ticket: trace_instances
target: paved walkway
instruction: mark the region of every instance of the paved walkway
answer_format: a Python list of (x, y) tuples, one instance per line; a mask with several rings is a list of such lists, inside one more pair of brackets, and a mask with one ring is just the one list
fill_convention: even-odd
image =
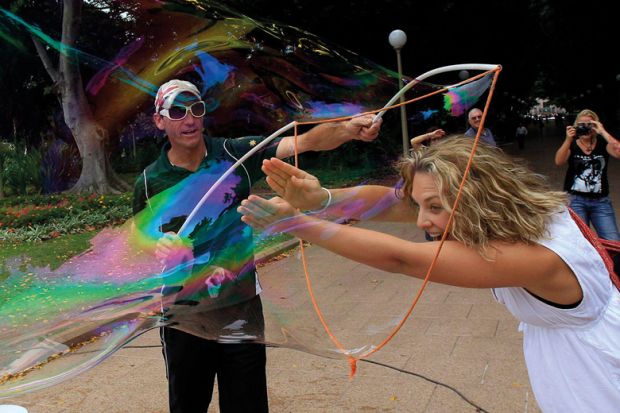
[[(353, 381), (348, 379), (348, 365), (344, 359), (335, 360), (285, 348), (268, 348), (268, 381), (271, 412), (285, 412), (476, 412), (475, 408), (446, 386), (452, 386), (474, 403), (490, 412), (539, 412), (530, 388), (522, 354), (522, 340), (516, 322), (504, 308), (494, 302), (488, 290), (467, 289), (430, 284), (412, 315), (396, 338), (370, 359), (408, 372), (401, 371), (361, 361)], [(18, 404), (27, 407), (31, 413), (69, 412), (149, 412), (167, 412), (167, 391), (164, 368), (157, 333), (151, 330), (95, 368), (69, 381), (48, 389), (1, 402)], [(386, 276), (345, 261), (316, 248), (310, 248), (312, 273), (317, 274), (317, 282), (323, 295), (319, 297), (328, 314), (337, 314), (342, 321), (343, 342), (355, 342), (356, 338), (350, 331), (370, 331), (374, 328), (394, 323), (408, 306), (416, 292), (419, 281), (395, 275)], [(553, 155), (561, 140), (552, 132), (541, 137), (531, 137), (521, 155), (538, 171), (548, 175), (558, 189), (565, 170), (553, 167)], [(412, 226), (389, 224), (368, 225), (405, 238), (421, 240), (423, 235)], [(297, 257), (293, 255), (263, 268), (268, 284), (286, 269), (292, 268)], [(615, 205), (620, 205), (620, 162), (611, 162), (610, 179)], [(292, 337), (305, 326), (323, 336), (313, 314), (309, 311), (305, 315), (308, 325), (291, 328)], [(216, 394), (210, 412), (219, 412)], [(519, 152), (512, 144), (504, 148), (513, 155)], [(321, 338), (316, 338), (317, 346), (322, 346)]]

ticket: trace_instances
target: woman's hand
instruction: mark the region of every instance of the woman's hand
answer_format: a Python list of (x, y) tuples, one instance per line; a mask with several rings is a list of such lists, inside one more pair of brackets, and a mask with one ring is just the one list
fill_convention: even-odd
[(272, 159), (263, 161), (262, 171), (267, 175), (267, 182), (272, 189), (276, 192), (278, 196), (284, 199), (294, 207), (303, 210), (317, 210), (322, 208), (327, 201), (327, 193), (322, 188), (318, 179), (312, 175), (294, 166), (275, 158)]
[(237, 210), (242, 215), (241, 220), (255, 229), (272, 233), (285, 232), (295, 225), (292, 218), (296, 216), (297, 212), (290, 204), (280, 197), (275, 197), (268, 200), (255, 195), (251, 195), (245, 200), (243, 200)]
[(572, 126), (567, 126), (566, 131), (566, 138), (572, 140), (576, 138), (576, 128)]
[(605, 131), (605, 129), (600, 121), (591, 120), (590, 122), (592, 125), (592, 129), (599, 135), (604, 135)]

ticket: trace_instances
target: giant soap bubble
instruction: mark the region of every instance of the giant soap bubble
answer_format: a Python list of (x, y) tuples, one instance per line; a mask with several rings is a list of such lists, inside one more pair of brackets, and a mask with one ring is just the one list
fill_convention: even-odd
[[(27, 256), (11, 257), (2, 263), (0, 279), (0, 398), (52, 385), (91, 368), (146, 330), (165, 325), (224, 342), (258, 341), (336, 358), (364, 354), (376, 347), (406, 313), (415, 290), (411, 278), (394, 275), (401, 287), (393, 291), (381, 291), (385, 274), (355, 263), (347, 275), (334, 273), (319, 250), (309, 248), (306, 252), (306, 270), (297, 250), (292, 250), (287, 257), (258, 267), (259, 280), (255, 279), (255, 256), (268, 256), (270, 234), (255, 234), (240, 221), (236, 208), (239, 185), (245, 185), (243, 172), (233, 173), (234, 160), (221, 159), (151, 198), (148, 207), (121, 226), (104, 229), (92, 238), (90, 247), (57, 267), (32, 264)], [(137, 119), (149, 113), (158, 84), (179, 76), (197, 83), (208, 105), (207, 128), (213, 136), (268, 135), (293, 120), (311, 122), (381, 109), (397, 90), (396, 76), (392, 72), (294, 27), (248, 18), (218, 3), (207, 0), (187, 2), (157, 1), (124, 2), (123, 23), (131, 22), (131, 34), (112, 56), (98, 56), (97, 51), (69, 50), (45, 30), (46, 22), (34, 22), (0, 8), (0, 29), (5, 46), (29, 52), (23, 36), (32, 35), (49, 49), (74, 56), (73, 63), (90, 75), (85, 85), (97, 122), (113, 141), (131, 128), (136, 133)], [(413, 82), (407, 97), (435, 96), (408, 106), (411, 126), (420, 130), (431, 125), (454, 122), (485, 93), (491, 83), (489, 75), (446, 90), (440, 84)], [(299, 159), (303, 167), (314, 168), (318, 175), (328, 172), (346, 175), (348, 168), (363, 171), (351, 177), (353, 185), (375, 178), (378, 163), (388, 170), (391, 159), (400, 152), (399, 139), (391, 139), (389, 113), (386, 117), (384, 137), (371, 144), (351, 143), (323, 160), (313, 155)], [(153, 257), (154, 245), (167, 229), (182, 224), (183, 235), (201, 238), (193, 258), (168, 269)], [(386, 297), (384, 309), (368, 309), (365, 298), (380, 293)], [(314, 311), (317, 304), (330, 327), (331, 339)], [(258, 288), (261, 292), (262, 309), (251, 304)], [(307, 274), (315, 293), (314, 303), (309, 296)], [(326, 302), (325, 292), (338, 299)], [(95, 35), (84, 28), (83, 36)]]

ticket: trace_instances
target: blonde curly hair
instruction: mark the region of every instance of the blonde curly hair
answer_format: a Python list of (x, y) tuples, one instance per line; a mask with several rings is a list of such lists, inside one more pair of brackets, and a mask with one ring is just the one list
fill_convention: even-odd
[[(476, 150), (468, 177), (463, 188), (460, 201), (455, 212), (450, 232), (452, 238), (469, 246), (476, 246), (483, 256), (487, 257), (489, 243), (493, 241), (533, 243), (537, 240), (548, 236), (547, 225), (549, 217), (567, 206), (567, 195), (563, 192), (550, 190), (544, 177), (529, 170), (522, 161), (511, 158), (501, 150), (483, 143), (479, 143)], [(417, 172), (430, 174), (437, 184), (444, 210), (451, 211), (473, 146), (473, 138), (461, 136), (453, 136), (444, 139), (435, 145), (417, 150), (409, 157), (402, 160), (399, 165), (400, 173), (404, 180), (403, 193), (410, 201), (413, 181)]]

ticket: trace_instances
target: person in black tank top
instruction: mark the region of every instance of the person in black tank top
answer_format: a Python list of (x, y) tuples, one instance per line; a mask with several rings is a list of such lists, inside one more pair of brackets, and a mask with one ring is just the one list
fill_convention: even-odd
[(612, 240), (620, 240), (620, 235), (612, 204), (609, 196), (609, 185), (607, 171), (610, 157), (620, 158), (620, 142), (606, 131), (597, 114), (591, 110), (585, 109), (578, 114), (573, 125), (566, 128), (566, 137), (563, 143), (556, 153), (554, 162), (559, 166), (568, 165), (564, 183), (564, 190), (570, 194), (570, 206), (582, 219), (588, 225), (592, 225), (600, 238)]

